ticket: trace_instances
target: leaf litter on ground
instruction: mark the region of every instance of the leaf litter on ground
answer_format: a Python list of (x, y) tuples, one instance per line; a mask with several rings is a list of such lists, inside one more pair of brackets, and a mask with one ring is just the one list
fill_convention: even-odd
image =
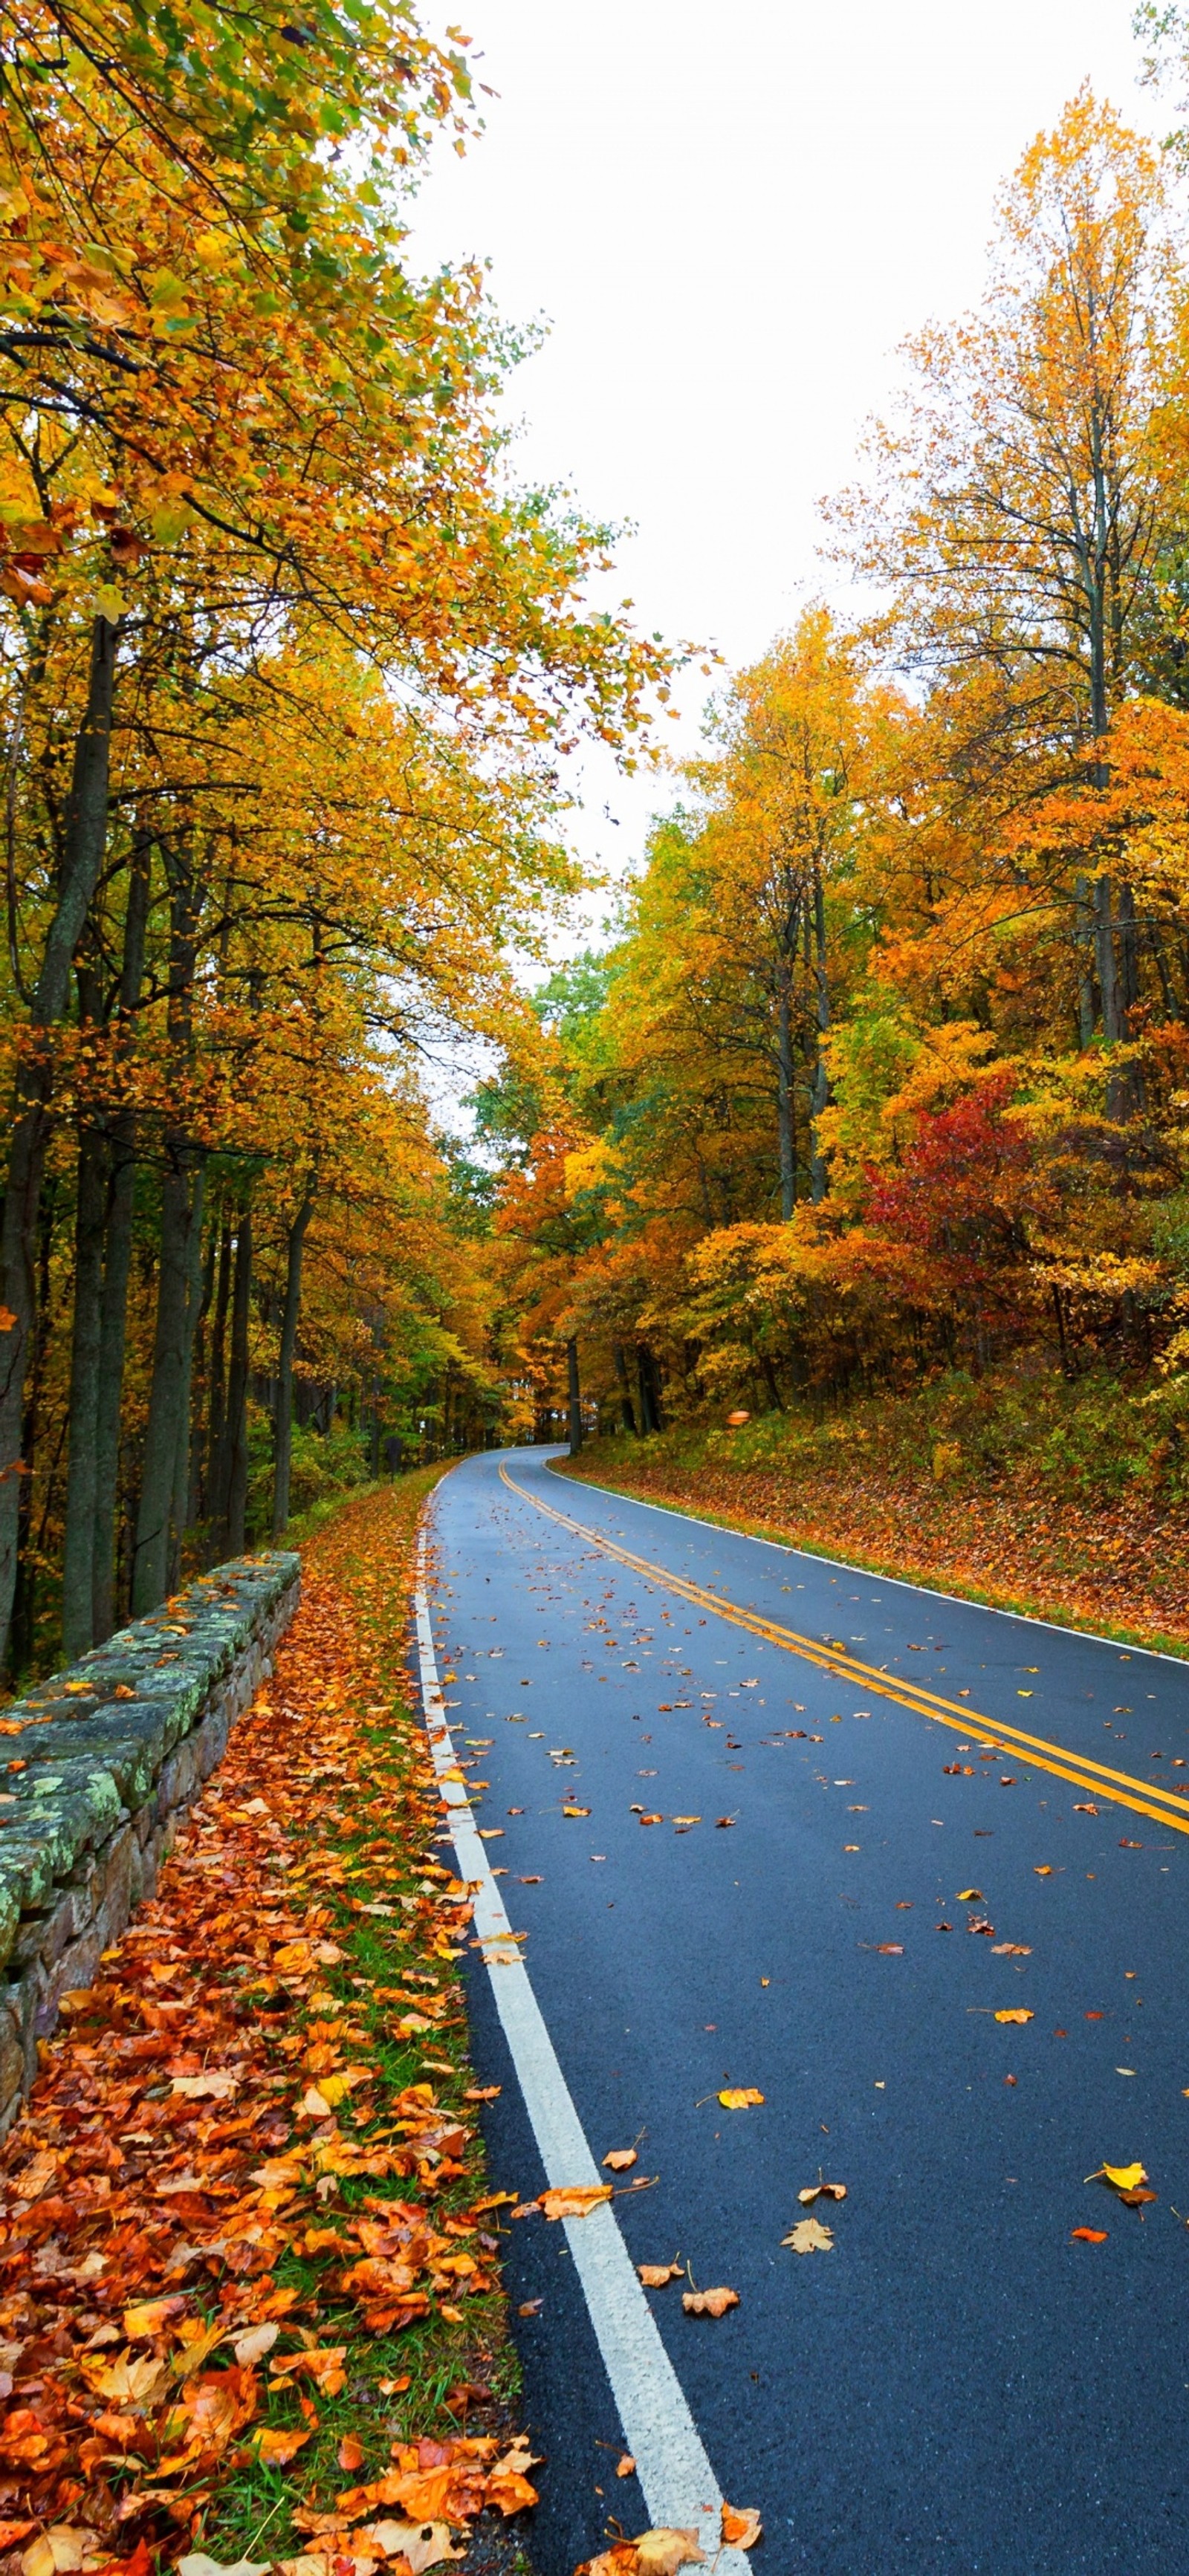
[[(395, 1659), (404, 1652), (399, 1577), (425, 1477), (350, 1504), (306, 1556), (303, 1601), (266, 1685), (233, 1730), (225, 1759), (183, 1822), (156, 1891), (102, 1962), (93, 1988), (67, 1996), (30, 2101), (0, 2153), (0, 2394), (10, 2401), (0, 2433), (0, 2548), (30, 2544), (24, 2576), (180, 2565), (185, 2576), (280, 2565), (288, 2576), (410, 2576), (465, 2551), (479, 2516), (507, 2517), (536, 2502), (528, 2444), (513, 2431), (495, 2237), (475, 2133), (465, 2120), (464, 2018), (457, 1969), (473, 1911), (467, 1889), (435, 1857), (442, 1806), (421, 1733), (399, 1701)], [(371, 2472), (344, 2490), (342, 2471)]]

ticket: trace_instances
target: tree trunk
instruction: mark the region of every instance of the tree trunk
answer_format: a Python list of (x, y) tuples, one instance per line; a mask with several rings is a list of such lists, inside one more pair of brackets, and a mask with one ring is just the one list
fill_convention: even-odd
[(1084, 876), (1078, 875), (1075, 886), (1075, 939), (1079, 960), (1078, 1005), (1079, 1044), (1084, 1051), (1093, 1043), (1095, 1019), (1095, 1003), (1092, 961), (1093, 946), (1092, 909), (1088, 885)]
[[(125, 1110), (116, 1119), (108, 1166), (105, 1246), (96, 1397), (94, 1522), (92, 1558), (93, 1642), (104, 1643), (115, 1626), (116, 1511), (119, 1480), (120, 1428), (136, 1170), (135, 1114)], [(122, 1045), (127, 1045), (141, 996), (149, 903), (151, 851), (148, 833), (138, 829), (133, 840), (126, 912), (118, 1013)]]
[(178, 1589), (181, 1570), (181, 1547), (188, 1523), (191, 1441), (191, 1396), (194, 1342), (201, 1299), (202, 1236), (205, 1189), (205, 1164), (200, 1160), (194, 1175), (190, 1228), (181, 1373), (179, 1385), (170, 1533), (167, 1567), (167, 1591), (171, 1593)]
[(213, 1561), (218, 1552), (214, 1533), (225, 1525), (228, 1476), (226, 1397), (227, 1393), (226, 1338), (231, 1286), (233, 1231), (225, 1220), (220, 1226), (217, 1276), (209, 1371), (209, 1413), (205, 1504), (210, 1533), (208, 1544), (209, 1561)]
[(232, 1309), (230, 1362), (228, 1389), (228, 1478), (226, 1524), (226, 1553), (230, 1558), (244, 1553), (248, 1472), (247, 1415), (250, 1300), (252, 1268), (252, 1214), (249, 1206), (241, 1214), (237, 1231)]
[(63, 1559), (63, 1649), (65, 1662), (75, 1662), (94, 1643), (94, 1577), (98, 1404), (102, 1326), (103, 1257), (107, 1198), (107, 1158), (103, 1139), (96, 1131), (84, 1129), (79, 1140), (75, 1234), (74, 1293), (69, 1404), (69, 1444)]
[(170, 1526), (174, 1497), (180, 1411), (187, 1386), (194, 1234), (201, 1229), (202, 1168), (193, 1177), (189, 1153), (175, 1147), (163, 1185), (159, 1281), (151, 1383), (133, 1567), (131, 1608), (134, 1618), (147, 1614), (165, 1598), (170, 1558)]
[(1118, 1043), (1124, 1034), (1121, 1012), (1112, 912), (1112, 883), (1105, 874), (1096, 880), (1094, 891), (1094, 926), (1095, 958), (1101, 1001), (1103, 1039), (1109, 1045)]
[(625, 1427), (634, 1436), (638, 1436), (636, 1419), (622, 1344), (616, 1341), (613, 1346), (614, 1364), (621, 1391), (620, 1398)]
[(275, 1448), (272, 1535), (274, 1543), (283, 1537), (289, 1520), (292, 1447), (293, 1367), (300, 1311), (302, 1267), (305, 1237), (314, 1206), (314, 1186), (312, 1181), (288, 1235), (286, 1285), (280, 1341), (275, 1420)]
[(569, 1450), (572, 1457), (580, 1452), (582, 1444), (582, 1419), (578, 1351), (577, 1341), (572, 1336), (567, 1342), (568, 1420)]
[(782, 1219), (787, 1222), (792, 1217), (796, 1200), (795, 1077), (795, 1069), (789, 984), (786, 978), (779, 993), (777, 1038), (778, 1136)]
[(824, 887), (819, 875), (815, 889), (814, 927), (815, 945), (814, 968), (817, 1043), (810, 1089), (810, 1163), (812, 1200), (816, 1206), (825, 1198), (829, 1173), (818, 1142), (818, 1123), (828, 1101), (829, 1085), (822, 1044), (830, 1026), (829, 993), (827, 971)]
[[(20, 1488), (24, 1382), (35, 1313), (34, 1262), (53, 1076), (47, 1047), (32, 1050), (19, 1069), (0, 1241), (0, 1484), (0, 1670), (5, 1662), (15, 1587), (20, 1520)], [(72, 961), (98, 879), (106, 839), (116, 628), (100, 616), (93, 624), (87, 706), (75, 745), (71, 787), (67, 805), (61, 875), (31, 1012), (33, 1031), (45, 1032), (63, 1018), (67, 1005)]]

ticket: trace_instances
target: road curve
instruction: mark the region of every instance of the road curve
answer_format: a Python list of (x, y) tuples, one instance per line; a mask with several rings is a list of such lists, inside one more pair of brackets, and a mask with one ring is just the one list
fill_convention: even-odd
[[(444, 1480), (430, 1508), (433, 1624), (447, 1717), (475, 1812), (567, 2092), (597, 2167), (608, 2150), (639, 2147), (615, 2214), (633, 2264), (682, 2259), (696, 2287), (731, 2286), (740, 2304), (718, 2319), (683, 2312), (684, 2279), (646, 2296), (721, 2493), (763, 2513), (765, 2576), (1181, 2576), (1189, 2548), (1189, 2032), (1185, 2010), (1189, 1678), (1179, 1661), (984, 1609), (569, 1482), (530, 1449), (467, 1461)], [(537, 2217), (510, 2222), (504, 2253), (534, 2444), (547, 2455), (533, 2554), (542, 2576), (566, 2576), (618, 2523), (632, 2533), (649, 2519), (637, 2479), (616, 2476), (624, 2438), (608, 2366), (563, 2228)], [(477, 2081), (503, 2087), (484, 2115), (494, 2188), (533, 2198), (547, 2179), (482, 1953), (468, 1971)], [(813, 2205), (834, 2246), (801, 2257), (784, 2243), (818, 2177), (846, 2185), (846, 2200)], [(1092, 2172), (1139, 2161), (1157, 2198), (1129, 2208)], [(763, 2105), (724, 2110), (719, 2090), (752, 2087)]]

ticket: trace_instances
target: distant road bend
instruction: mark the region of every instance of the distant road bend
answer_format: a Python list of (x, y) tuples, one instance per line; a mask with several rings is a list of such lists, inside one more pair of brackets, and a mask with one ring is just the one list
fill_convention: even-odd
[[(559, 1478), (540, 1449), (468, 1460), (434, 1494), (418, 1623), (426, 1713), (461, 1868), (478, 1887), (470, 1983), (475, 2066), (502, 2090), (485, 2115), (493, 2184), (530, 2201), (548, 2185), (608, 2182), (607, 2152), (637, 2148), (609, 2203), (580, 2219), (512, 2221), (504, 2252), (533, 2445), (547, 2455), (533, 2554), (541, 2576), (565, 2576), (614, 2532), (661, 2522), (695, 2526), (722, 2576), (743, 2576), (747, 2558), (718, 2544), (721, 2499), (763, 2512), (753, 2576), (1171, 2576), (1189, 2561), (1189, 2061), (1185, 1989), (1189, 1677), (1179, 1660), (988, 1610)], [(739, 2300), (721, 2316), (686, 2313), (682, 2295), (721, 2285)], [(1139, 2163), (1147, 2177), (1130, 2205), (1098, 2171)], [(785, 2240), (811, 2214), (832, 2241), (802, 2254)], [(682, 2276), (646, 2289), (636, 2268), (681, 2259)], [(844, 2199), (798, 2200), (820, 2180), (846, 2186)], [(737, 2110), (718, 2098), (733, 2089), (764, 2096)]]

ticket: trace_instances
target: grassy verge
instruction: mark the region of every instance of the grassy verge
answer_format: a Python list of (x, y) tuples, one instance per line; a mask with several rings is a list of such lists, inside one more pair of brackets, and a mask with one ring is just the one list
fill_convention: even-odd
[(645, 1441), (622, 1437), (593, 1442), (563, 1472), (720, 1523), (983, 1602), (1189, 1656), (1189, 1519), (1179, 1443), (1161, 1417), (1107, 1378), (1077, 1382), (1003, 1372), (975, 1381), (955, 1373), (910, 1396), (871, 1398), (823, 1421), (806, 1412), (765, 1415), (739, 1428), (687, 1424)]
[(139, 2576), (187, 2551), (281, 2565), (293, 2576), (413, 2576), (457, 2551), (476, 2572), (524, 2565), (511, 2517), (534, 2499), (514, 2430), (516, 2374), (499, 2283), (499, 2209), (488, 2205), (458, 1971), (471, 1913), (465, 1890), (437, 1858), (440, 1807), (405, 1683), (408, 1556), (419, 1506), (438, 1469), (351, 1498), (304, 1551), (302, 1606), (263, 1689), (183, 1830), (160, 1884), (48, 2047), (28, 2111), (1, 2152), (0, 2328), (12, 2402), (0, 2435), (0, 2552), (25, 2576), (132, 2564)]

